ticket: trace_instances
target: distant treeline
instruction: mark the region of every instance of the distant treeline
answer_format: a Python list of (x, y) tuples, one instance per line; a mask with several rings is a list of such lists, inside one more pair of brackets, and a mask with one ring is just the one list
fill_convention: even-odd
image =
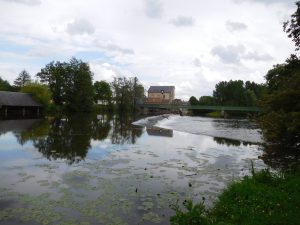
[(195, 96), (190, 97), (189, 102), (192, 105), (216, 105), (237, 106), (256, 106), (259, 99), (260, 101), (267, 92), (267, 86), (264, 84), (258, 84), (254, 82), (246, 81), (245, 83), (241, 80), (232, 80), (228, 81), (222, 81), (215, 85), (215, 89), (212, 96), (201, 96), (198, 100)]
[(144, 98), (144, 88), (140, 83), (136, 77), (130, 78), (123, 77), (119, 78), (114, 78), (113, 82), (109, 83), (105, 81), (97, 81), (93, 84), (93, 74), (90, 69), (89, 64), (75, 58), (73, 58), (68, 62), (50, 62), (36, 74), (37, 81), (33, 81), (29, 73), (25, 70), (22, 71), (11, 86), (8, 81), (4, 80), (0, 77), (0, 91), (18, 91), (32, 94), (36, 99), (44, 105), (44, 107), (50, 111), (64, 111), (75, 112), (92, 111), (95, 105), (101, 105), (113, 109), (131, 111), (135, 110), (136, 104)]

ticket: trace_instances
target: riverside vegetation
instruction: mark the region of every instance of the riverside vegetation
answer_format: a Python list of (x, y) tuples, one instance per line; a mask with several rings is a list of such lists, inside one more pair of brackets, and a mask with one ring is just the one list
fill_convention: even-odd
[[(262, 130), (265, 141), (265, 154), (273, 155), (275, 159), (278, 163), (273, 163), (277, 168), (277, 172), (271, 172), (267, 169), (261, 171), (255, 172), (253, 168), (251, 177), (246, 176), (240, 181), (233, 183), (220, 195), (213, 208), (206, 210), (202, 202), (195, 204), (189, 200), (183, 202), (185, 211), (178, 204), (173, 207), (177, 213), (171, 219), (171, 224), (176, 225), (217, 224), (222, 225), (236, 224), (251, 225), (274, 225), (278, 224), (291, 225), (295, 225), (300, 224), (300, 178), (299, 161), (300, 135), (300, 106), (299, 102), (300, 96), (300, 59), (295, 53), (287, 59), (285, 63), (277, 65), (266, 74), (266, 93), (259, 104), (264, 108), (263, 114), (258, 118), (258, 122)], [(296, 53), (300, 48), (300, 33), (299, 29), (300, 23), (300, 1), (296, 1), (297, 11), (292, 15), (290, 20), (284, 23), (284, 30), (294, 42), (296, 47)], [(215, 92), (213, 97), (209, 98), (210, 101), (215, 100)], [(288, 160), (284, 165), (279, 163)]]

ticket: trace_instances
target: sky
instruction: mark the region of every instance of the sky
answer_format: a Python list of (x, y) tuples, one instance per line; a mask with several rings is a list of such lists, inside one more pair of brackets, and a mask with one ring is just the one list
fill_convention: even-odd
[(35, 80), (35, 74), (52, 61), (69, 61), (73, 56), (89, 64), (94, 75), (93, 81), (104, 80), (111, 82), (114, 77), (124, 76), (129, 77), (136, 76), (146, 89), (151, 85), (174, 85), (176, 97), (187, 100), (192, 96), (212, 95), (215, 85), (221, 81), (237, 80), (252, 81), (263, 84), (265, 75), (273, 65), (284, 62), (289, 55), (294, 52), (294, 47), (292, 42), (283, 31), (282, 25), (296, 9), (295, 0), (136, 0), (13, 0), (0, 0), (0, 77), (12, 83), (23, 69), (27, 70)]

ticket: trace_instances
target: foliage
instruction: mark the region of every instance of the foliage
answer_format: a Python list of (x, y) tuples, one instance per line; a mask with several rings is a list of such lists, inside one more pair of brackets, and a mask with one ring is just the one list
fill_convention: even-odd
[(31, 81), (31, 76), (29, 74), (26, 70), (22, 70), (17, 78), (15, 79), (14, 84), (16, 87), (20, 88), (27, 84), (28, 83), (32, 82)]
[(294, 4), (296, 4), (297, 8), (296, 12), (293, 14), (292, 15), (290, 20), (285, 22), (284, 25), (284, 30), (288, 35), (289, 38), (293, 38), (292, 39), (295, 44), (296, 48), (296, 50), (299, 50), (300, 48), (300, 32), (299, 28), (300, 24), (300, 1), (298, 1)]
[(201, 96), (199, 99), (198, 104), (201, 105), (205, 105), (209, 106), (216, 105), (216, 101), (214, 97), (210, 96)]
[(51, 92), (53, 97), (53, 101), (55, 105), (63, 105), (63, 103), (65, 96), (65, 82), (67, 75), (67, 68), (68, 64), (67, 63), (55, 62), (52, 61), (43, 68), (41, 70), (38, 74), (37, 72), (37, 77), (40, 78), (40, 81), (48, 86)]
[(112, 98), (112, 91), (110, 85), (105, 81), (96, 81), (94, 84), (95, 95), (94, 97), (95, 101), (102, 101), (102, 103), (107, 102), (105, 103), (110, 103)]
[(255, 225), (274, 225), (278, 224), (293, 225), (300, 224), (300, 216), (299, 212), (300, 208), (300, 177), (298, 172), (286, 172), (283, 174), (273, 174), (267, 170), (262, 170), (262, 171), (254, 173), (252, 177), (245, 177), (242, 181), (234, 183), (227, 188), (221, 195), (213, 208), (205, 214), (203, 203), (196, 204), (188, 203), (193, 206), (187, 212), (183, 212), (179, 209), (177, 210), (175, 215), (171, 219), (171, 224), (175, 225), (180, 224), (202, 224), (227, 225), (232, 224)]
[(198, 103), (198, 101), (196, 97), (195, 96), (191, 96), (189, 100), (190, 105), (197, 105)]
[(23, 86), (20, 91), (24, 93), (30, 93), (36, 100), (36, 101), (40, 102), (43, 106), (47, 108), (49, 106), (51, 99), (52, 98), (51, 93), (46, 85), (43, 85), (39, 83), (28, 83)]
[(274, 66), (274, 68), (269, 71), (266, 76), (268, 91), (268, 93), (261, 105), (265, 108), (265, 113), (259, 120), (265, 138), (268, 143), (284, 145), (288, 149), (299, 149), (300, 143), (300, 105), (299, 101), (300, 97), (300, 61), (296, 56), (291, 56), (286, 63)]
[(65, 93), (66, 91), (65, 102), (66, 106), (69, 111), (81, 111), (79, 112), (87, 111), (91, 111), (93, 104), (94, 91), (93, 89), (92, 78), (93, 74), (90, 70), (88, 63), (83, 63), (82, 61), (72, 58), (68, 65), (68, 76), (66, 79)]
[(191, 105), (219, 105), (240, 106), (256, 106), (259, 101), (266, 95), (267, 90), (266, 85), (262, 84), (258, 84), (254, 82), (246, 81), (245, 83), (241, 80), (231, 80), (229, 81), (222, 81), (215, 85), (215, 89), (213, 92), (213, 96), (201, 96), (198, 101), (195, 96), (190, 97), (189, 101)]
[(264, 84), (257, 84), (254, 82), (246, 81), (245, 83), (241, 80), (237, 80), (235, 81), (232, 80), (228, 81), (222, 81), (217, 84), (213, 93), (216, 102), (221, 105), (244, 106), (254, 106), (257, 104), (257, 100), (258, 100), (262, 99), (266, 92), (266, 88)]
[(14, 89), (12, 87), (7, 80), (3, 80), (0, 76), (0, 91), (11, 91)]
[(76, 59), (77, 58), (73, 58), (68, 62), (51, 62), (44, 67), (37, 75), (40, 79), (40, 81), (48, 86), (52, 94), (54, 104), (60, 106), (64, 106), (70, 111), (90, 111), (92, 107), (93, 103), (93, 98), (94, 94), (92, 82), (92, 77), (93, 75), (90, 69), (88, 64)]
[(177, 204), (173, 206), (173, 210), (175, 210), (175, 215), (170, 218), (170, 221), (172, 225), (204, 225), (209, 224), (209, 222), (205, 214), (205, 207), (203, 203), (195, 204), (195, 206), (191, 200), (186, 200), (182, 203), (186, 209), (185, 213), (181, 210), (177, 201)]
[(117, 78), (114, 78), (114, 80), (111, 84), (113, 92), (113, 99), (114, 99), (118, 109), (121, 111), (131, 111), (135, 109), (137, 103), (142, 101), (144, 97), (144, 87), (141, 85), (136, 77), (132, 78), (121, 77)]

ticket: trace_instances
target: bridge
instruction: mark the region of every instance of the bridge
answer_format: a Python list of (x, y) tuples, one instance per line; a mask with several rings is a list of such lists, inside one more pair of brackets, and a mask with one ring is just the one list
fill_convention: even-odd
[(254, 107), (234, 106), (213, 106), (199, 105), (179, 104), (140, 104), (139, 106), (140, 108), (153, 109), (160, 109), (181, 110), (185, 109), (198, 110), (203, 110), (222, 111), (231, 111), (250, 112), (260, 112), (263, 110), (262, 109), (258, 107)]

